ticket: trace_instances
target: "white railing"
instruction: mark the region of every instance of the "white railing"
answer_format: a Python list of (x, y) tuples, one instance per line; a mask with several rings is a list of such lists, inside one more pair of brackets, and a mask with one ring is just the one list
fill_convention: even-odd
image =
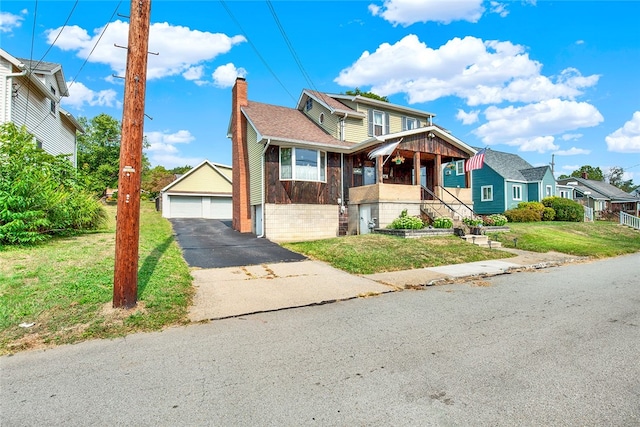
[(584, 221), (587, 222), (593, 222), (594, 220), (594, 209), (590, 207), (586, 206), (582, 206), (584, 207)]
[(620, 224), (628, 226), (638, 230), (640, 230), (640, 218), (626, 213), (624, 212), (620, 212)]

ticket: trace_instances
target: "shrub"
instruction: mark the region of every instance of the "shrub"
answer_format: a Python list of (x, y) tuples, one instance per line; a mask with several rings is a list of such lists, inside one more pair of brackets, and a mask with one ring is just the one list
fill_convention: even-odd
[(439, 217), (434, 220), (432, 224), (434, 228), (447, 229), (448, 229), (453, 227), (453, 223), (452, 219), (445, 217)]
[(0, 124), (0, 244), (32, 244), (40, 242), (54, 235), (65, 235), (78, 230), (98, 228), (106, 218), (106, 212), (98, 200), (87, 192), (78, 182), (72, 164), (63, 156), (53, 156), (35, 147), (32, 136), (23, 128), (18, 128), (12, 123)]
[(539, 220), (542, 220), (542, 216), (544, 211), (545, 206), (540, 202), (535, 202), (531, 201), (533, 202), (521, 202), (519, 203), (517, 208), (519, 209), (523, 209), (530, 210), (536, 212), (539, 216)]
[(540, 213), (532, 209), (512, 209), (504, 212), (504, 216), (508, 219), (509, 222), (536, 222), (541, 221), (541, 217)]
[(392, 223), (387, 228), (394, 229), (420, 229), (424, 227), (424, 224), (421, 218), (413, 216), (408, 216), (406, 208), (402, 212), (399, 218), (394, 219)]
[(494, 214), (486, 216), (483, 219), (483, 224), (486, 226), (503, 226), (507, 224), (508, 220), (506, 216), (499, 214)]
[(555, 220), (558, 221), (581, 222), (584, 220), (584, 209), (582, 205), (572, 200), (555, 196), (551, 197), (543, 198), (542, 202), (544, 206), (552, 208), (555, 212)]
[(553, 221), (555, 217), (555, 211), (554, 209), (549, 207), (545, 207), (543, 211), (542, 217), (542, 221)]

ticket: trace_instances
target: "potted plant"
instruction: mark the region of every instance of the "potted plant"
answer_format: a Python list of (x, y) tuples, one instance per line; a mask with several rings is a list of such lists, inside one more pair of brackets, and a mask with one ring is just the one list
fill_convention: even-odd
[(468, 217), (463, 219), (463, 223), (468, 226), (470, 230), (470, 234), (475, 235), (481, 235), (481, 229), (483, 222), (482, 218), (478, 218)]

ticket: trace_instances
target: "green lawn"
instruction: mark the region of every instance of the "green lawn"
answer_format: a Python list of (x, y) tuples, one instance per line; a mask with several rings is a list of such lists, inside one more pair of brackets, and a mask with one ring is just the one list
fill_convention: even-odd
[[(25, 247), (0, 247), (0, 354), (55, 344), (70, 343), (92, 338), (114, 337), (137, 331), (159, 330), (169, 325), (186, 323), (188, 307), (192, 298), (192, 278), (179, 248), (173, 238), (170, 223), (155, 211), (152, 203), (143, 201), (141, 211), (138, 288), (138, 306), (132, 310), (112, 309), (115, 242), (115, 206), (107, 206), (110, 222), (105, 230), (68, 238), (58, 238), (37, 246)], [(27, 328), (18, 325), (23, 324), (36, 324)]]
[[(622, 255), (640, 251), (640, 231), (619, 225), (619, 223), (604, 221), (582, 223), (554, 222), (516, 223), (507, 224), (511, 231), (507, 233), (498, 233), (490, 234), (493, 240), (501, 241), (505, 247), (516, 247), (520, 249), (537, 252), (543, 252), (554, 251), (573, 255), (600, 258)], [(517, 243), (513, 241), (517, 238)]]

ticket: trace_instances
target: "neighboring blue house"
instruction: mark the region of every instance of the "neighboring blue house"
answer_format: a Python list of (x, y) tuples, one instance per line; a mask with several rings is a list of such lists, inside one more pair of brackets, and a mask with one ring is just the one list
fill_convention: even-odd
[[(556, 182), (549, 166), (534, 167), (518, 155), (486, 149), (483, 168), (472, 171), (472, 188), (473, 210), (479, 214), (487, 214), (502, 213), (507, 210), (515, 208), (520, 202), (535, 201), (541, 201), (543, 198), (556, 195)], [(464, 178), (464, 167), (463, 162), (454, 162), (444, 169), (444, 181), (446, 186), (455, 186), (455, 182)]]

